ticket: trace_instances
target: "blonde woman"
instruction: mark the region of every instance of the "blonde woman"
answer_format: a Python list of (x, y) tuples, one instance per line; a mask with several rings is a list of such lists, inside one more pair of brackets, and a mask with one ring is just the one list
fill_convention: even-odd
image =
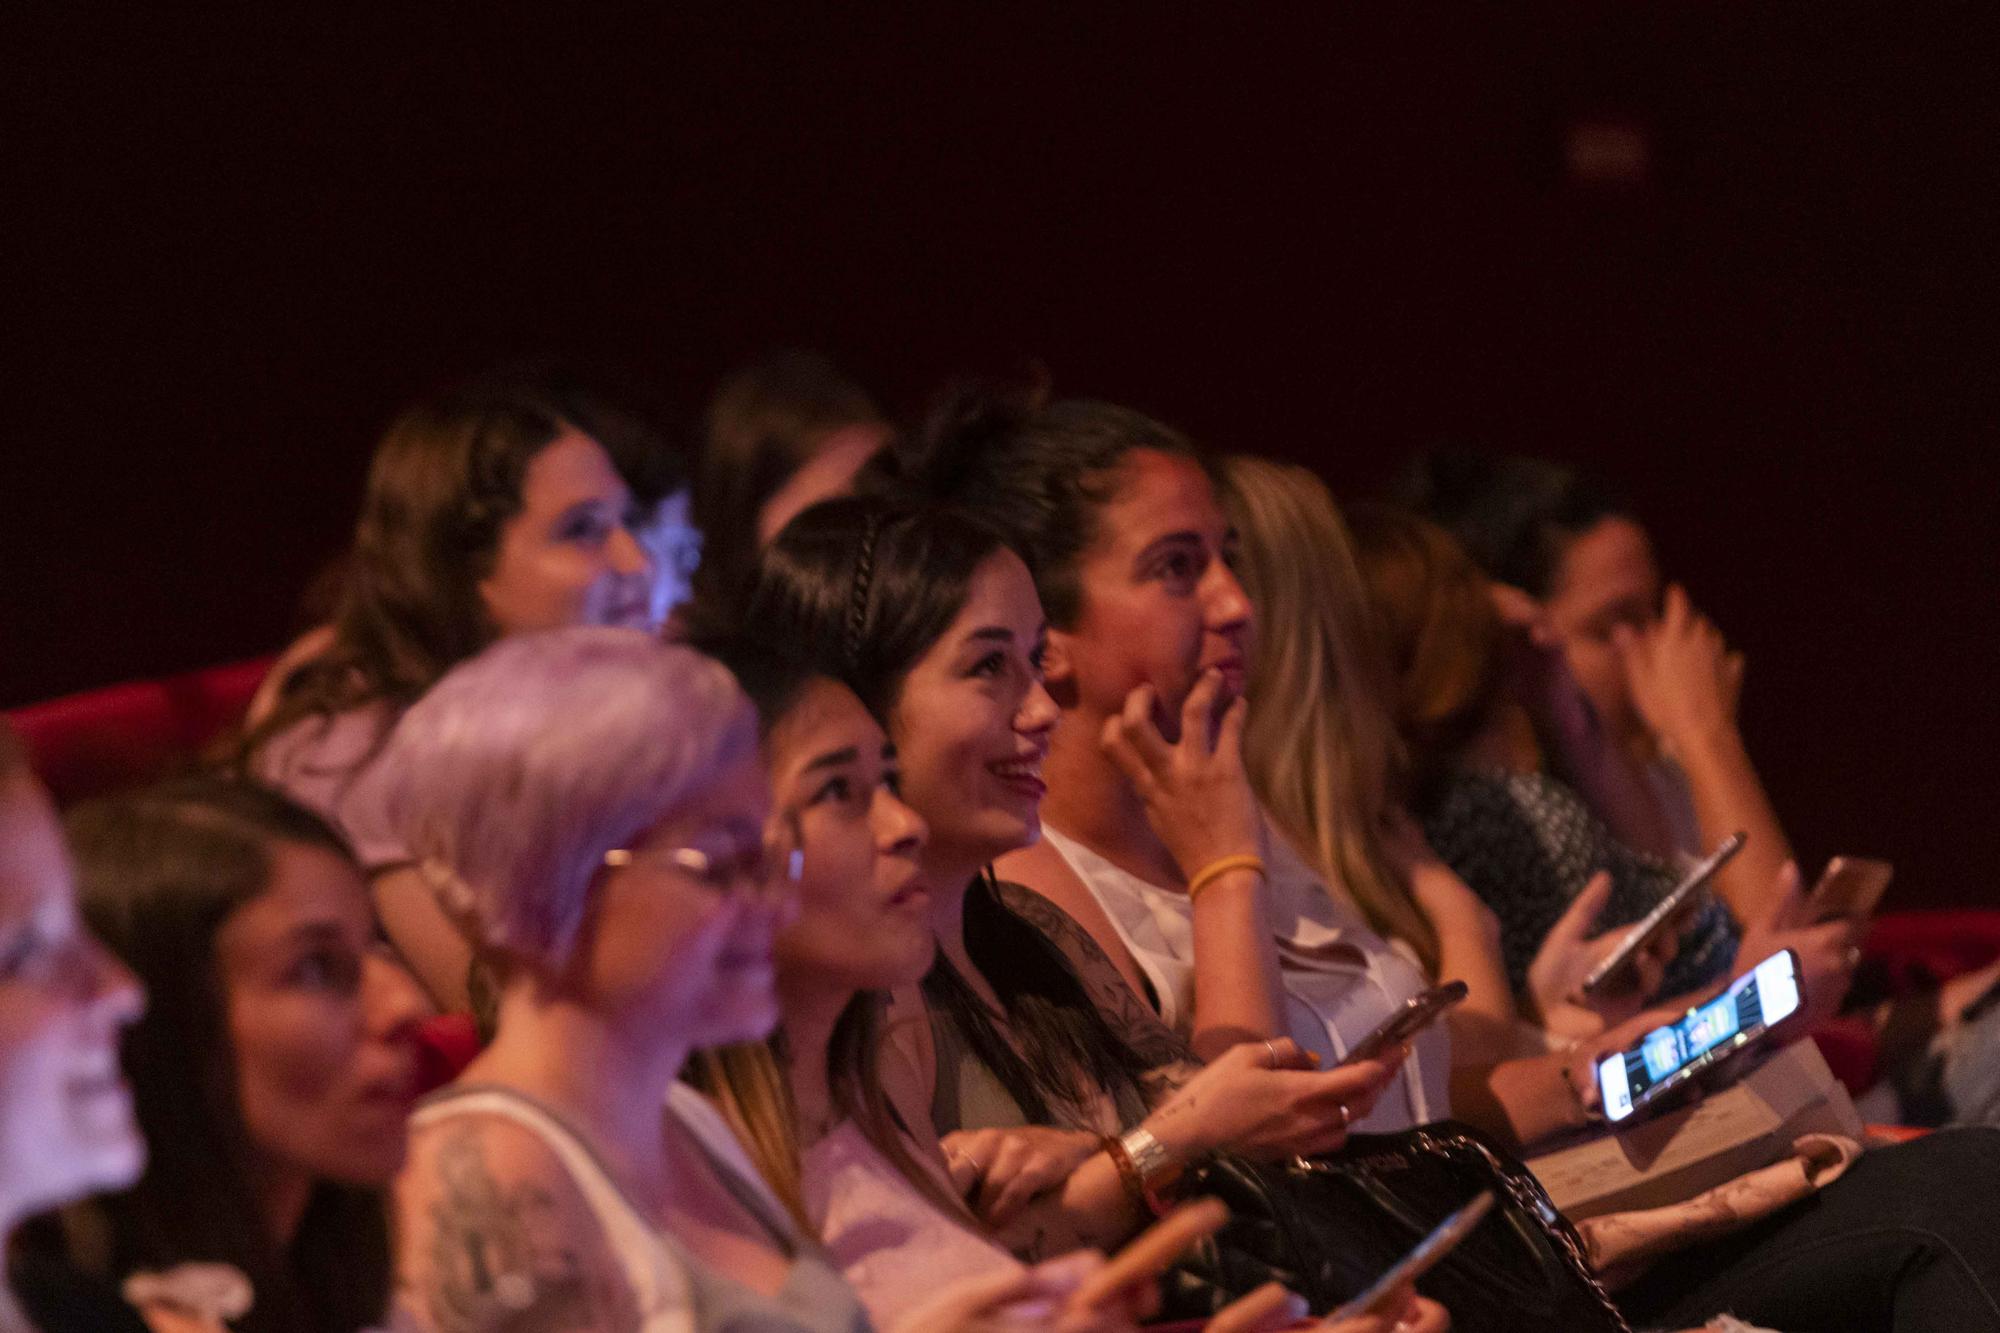
[(1499, 923), (1484, 902), (1432, 852), (1401, 803), (1406, 757), (1386, 702), (1394, 688), (1347, 530), (1324, 483), (1304, 469), (1244, 455), (1225, 459), (1222, 500), (1239, 539), (1236, 572), (1258, 613), (1259, 638), (1245, 692), (1252, 703), (1244, 736), (1244, 761), (1261, 803), (1279, 828), (1313, 863), (1331, 893), (1344, 894), (1379, 933), (1415, 959), (1429, 977), (1464, 979), (1472, 989), (1467, 1003), (1452, 1016), (1458, 1062), (1534, 1049), (1542, 1026), (1565, 1038), (1591, 1035), (1635, 1012), (1641, 988), (1593, 1013), (1570, 1003), (1575, 986), (1606, 945), (1584, 938), (1609, 890), (1608, 882), (1594, 884), (1547, 936), (1518, 1004), (1501, 957)]

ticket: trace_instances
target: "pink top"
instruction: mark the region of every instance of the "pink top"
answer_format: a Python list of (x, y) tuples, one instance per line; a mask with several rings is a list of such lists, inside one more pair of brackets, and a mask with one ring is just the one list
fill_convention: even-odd
[(806, 1150), (802, 1159), (804, 1201), (830, 1257), (859, 1296), (877, 1327), (889, 1327), (953, 1282), (1001, 1270), (1018, 1270), (1023, 1266), (1012, 1255), (944, 1213), (921, 1194), (866, 1138), (852, 1121), (843, 1121), (826, 1137)]
[(411, 858), (377, 802), (368, 799), (370, 785), (359, 780), (376, 762), (382, 741), (395, 720), (386, 704), (360, 706), (332, 717), (307, 717), (260, 746), (252, 764), (256, 775), (330, 822), (347, 840), (364, 870), (372, 873), (407, 863)]

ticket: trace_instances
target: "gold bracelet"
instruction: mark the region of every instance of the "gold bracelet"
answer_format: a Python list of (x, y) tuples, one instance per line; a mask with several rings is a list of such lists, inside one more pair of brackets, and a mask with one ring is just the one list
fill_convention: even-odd
[(1253, 871), (1261, 876), (1267, 874), (1264, 860), (1256, 854), (1237, 854), (1221, 857), (1207, 864), (1188, 880), (1187, 891), (1190, 899), (1223, 875), (1240, 869)]

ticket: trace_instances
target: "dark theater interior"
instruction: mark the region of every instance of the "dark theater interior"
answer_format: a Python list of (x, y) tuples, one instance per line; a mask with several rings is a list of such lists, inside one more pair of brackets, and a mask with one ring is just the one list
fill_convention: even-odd
[[(1056, 399), (1117, 403), (1214, 453), (1298, 464), (1346, 507), (1400, 496), (1412, 461), (1442, 448), (1549, 460), (1603, 486), (1744, 665), (1739, 725), (1806, 884), (1836, 855), (1893, 862), (1894, 880), (1870, 924), (1856, 922), (1819, 1049), (1855, 1094), (1890, 1081), (1906, 1018), (1927, 1101), (1900, 1083), (1872, 1125), (2000, 1124), (2000, 1027), (1988, 1060), (1994, 1105), (1968, 1112), (1978, 1080), (1927, 1024), (2000, 963), (2000, 31), (1976, 6), (33, 6), (0, 17), (0, 271), (5, 273), (7, 410), (0, 412), (0, 706), (55, 810), (187, 774), (241, 731), (269, 661), (345, 604), (338, 589), (378, 440), (406, 406), (495, 367), (551, 358), (602, 373), (644, 405), (649, 425), (684, 459), (702, 448), (704, 404), (728, 373), (784, 348), (824, 352), (912, 440), (949, 384), (1041, 385)], [(1065, 619), (1059, 533), (1022, 554), (1064, 663), (1046, 682), (1063, 714), (1017, 786), (1062, 835), (999, 860), (999, 880), (1054, 864), (1076, 901), (1049, 908), (1107, 969), (1101, 981), (1188, 1057), (1282, 1068), (1286, 1029), (1193, 956), (1221, 927), (1191, 907), (1250, 863), (1276, 895), (1282, 878), (1268, 845), (1190, 861), (1162, 819), (1111, 851), (1078, 834), (1082, 810), (1139, 809), (1069, 792), (1095, 676)], [(385, 873), (346, 819), (327, 815), (427, 1008), (423, 1087), (473, 1064), (504, 1083), (529, 1003), (482, 950), (520, 927), (473, 851), (513, 838), (492, 807)], [(754, 1328), (985, 1328), (970, 1315), (876, 1295), (813, 1176), (845, 1124), (869, 1162), (915, 1171), (881, 1130), (874, 1056), (818, 1136), (791, 1134), (769, 1206), (785, 1226), (824, 1228), (825, 1281), (860, 1291), (846, 1324), (777, 1321)], [(228, 1251), (259, 1303), (213, 1327), (374, 1328), (382, 1309), (334, 1312), (303, 1275), (327, 1204), (316, 1193), (254, 1262)], [(1615, 1292), (1631, 1328), (1832, 1327), (1798, 1294), (1707, 1278), (1667, 1298), (1659, 1268)], [(1013, 1215), (960, 1169), (997, 1146), (926, 1127), (913, 1205), (977, 1221), (977, 1244), (1018, 1267)], [(1896, 1186), (2000, 1168), (1954, 1134), (1864, 1153), (1819, 1196), (1821, 1225), (1894, 1169)], [(1361, 891), (1333, 903), (1445, 981), (1459, 934), (1405, 874), (1397, 915)], [(1579, 879), (1536, 919), (1517, 956), (1508, 919), (1490, 962), (1547, 1051), (1591, 1051), (1611, 1012), (1579, 1040), (1522, 980)], [(946, 935), (923, 988), (978, 1012), (995, 1047), (1042, 1079), (1034, 1042), (1000, 1033), (1014, 1002)], [(1447, 1261), (1396, 1306), (1406, 1323), (1363, 1311), (1325, 1327), (1501, 1328)], [(343, 697), (447, 720), (464, 666), (506, 656), (512, 633), (436, 658), (437, 671)], [(1338, 1106), (1340, 1134), (1445, 1120), (1413, 1062)], [(382, 876), (421, 877), (455, 934), (444, 990), (403, 937)], [(430, 1292), (396, 1329), (502, 1329), (439, 1317), (439, 1275), (410, 1271), (379, 1223), (359, 1290)], [(1154, 1197), (1146, 1145), (1115, 1135), (1072, 1176), (1129, 1209)], [(1159, 966), (1078, 857), (1178, 903)], [(382, 785), (411, 810), (473, 781), (398, 726), (375, 737), (437, 776)], [(1849, 1327), (1996, 1327), (1915, 1286)], [(1212, 1312), (1121, 1298), (1062, 1328), (1201, 1327)], [(927, 847), (952, 842), (911, 790), (930, 780), (899, 729), (913, 716), (852, 687), (906, 764), (904, 797), (931, 825)], [(1768, 938), (1725, 868), (1706, 900), (1724, 949)], [(0, 1160), (0, 1226), (119, 1182), (115, 1169), (66, 1192), (14, 1195)], [(1459, 1091), (1479, 1001), (1450, 1017), (1456, 1118), (1480, 1125)], [(1138, 1228), (1069, 1218), (1049, 1234), (1113, 1252)], [(78, 886), (97, 924), (89, 810), (74, 815)], [(1535, 1121), (1509, 1106), (1496, 1139), (1531, 1160)], [(737, 1328), (576, 1314), (559, 1328)], [(66, 1322), (24, 1285), (22, 1328), (127, 1327)], [(1350, 1036), (1294, 1034), (1330, 1078)], [(716, 649), (759, 711), (772, 765), (768, 704), (742, 661)], [(1005, 452), (965, 513), (1026, 474)], [(2000, 1250), (1968, 1257), (1978, 1290), (2000, 1292)], [(403, 1186), (427, 1176), (421, 1101)], [(1427, 814), (1415, 835), (1473, 882)], [(640, 861), (637, 827), (590, 852)], [(1559, 1071), (1596, 1115), (1591, 1065)], [(767, 1180), (766, 1139), (729, 1119)], [(787, 1031), (792, 997), (782, 936), (776, 969)]]

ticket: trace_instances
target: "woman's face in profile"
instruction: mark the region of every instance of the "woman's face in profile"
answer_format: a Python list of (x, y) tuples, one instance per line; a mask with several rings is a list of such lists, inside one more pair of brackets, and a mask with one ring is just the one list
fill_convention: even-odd
[(1221, 709), (1243, 691), (1247, 678), (1253, 616), (1250, 602), (1232, 570), (1236, 537), (1203, 469), (1191, 459), (1148, 449), (1134, 449), (1119, 463), (1117, 491), (1097, 510), (1095, 538), (1078, 563), (1082, 605), (1074, 627), (1051, 631), (1051, 681), (1073, 689), (1087, 710), (1103, 716), (1117, 711), (1133, 688), (1146, 683), (1157, 693), (1157, 720), (1170, 739), (1178, 735), (1181, 706), (1205, 670), (1216, 669), (1222, 680)]
[(244, 1126), (257, 1153), (297, 1174), (368, 1188), (386, 1184), (403, 1162), (407, 1119), (418, 1091), (417, 1025), (428, 1009), (415, 982), (377, 941), (366, 886), (351, 862), (321, 847), (278, 842), (271, 849), (271, 879), (264, 891), (228, 914), (216, 936), (215, 950)]
[(694, 1048), (764, 1038), (777, 1023), (773, 937), (794, 907), (779, 861), (765, 845), (770, 791), (759, 755), (748, 751), (708, 777), (680, 808), (628, 844), (625, 863), (598, 873), (585, 926), (568, 967), (571, 982), (587, 990), (591, 1001)]
[(31, 778), (0, 778), (0, 1198), (18, 1216), (132, 1184), (143, 1167), (145, 1152), (119, 1062), (119, 1036), (143, 1011), (143, 994), (135, 978), (88, 931), (76, 910), (73, 870), (48, 798)]
[(1042, 768), (1060, 712), (1041, 682), (1046, 629), (1034, 583), (1024, 563), (1010, 550), (988, 555), (969, 580), (965, 600), (954, 620), (908, 671), (893, 706), (891, 724), (902, 765), (904, 795), (930, 826), (934, 864), (965, 873), (1040, 837), (1039, 808), (1046, 790)]
[(495, 629), (502, 635), (583, 625), (656, 629), (653, 563), (632, 530), (631, 495), (600, 444), (573, 428), (556, 437), (530, 459), (522, 484), (520, 510), (503, 524), (491, 571), (479, 584), (479, 593)]
[(786, 714), (770, 730), (766, 748), (776, 806), (794, 822), (802, 858), (798, 915), (777, 936), (776, 953), (781, 975), (808, 977), (820, 986), (885, 990), (917, 982), (929, 968), (934, 950), (929, 891), (920, 874), (920, 856), (926, 835), (925, 822), (898, 797), (895, 753), (884, 733), (853, 692), (844, 685), (824, 677), (809, 684)]

